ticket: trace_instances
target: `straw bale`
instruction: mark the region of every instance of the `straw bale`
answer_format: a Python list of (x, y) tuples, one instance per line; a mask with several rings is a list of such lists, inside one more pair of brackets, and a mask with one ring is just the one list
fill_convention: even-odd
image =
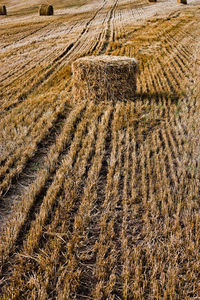
[(181, 4), (179, 3), (183, 4), (187, 4), (187, 0), (177, 0), (177, 3)]
[(111, 56), (103, 55), (101, 56), (95, 56), (85, 57), (77, 59), (72, 65), (73, 79), (73, 84), (72, 91), (74, 102), (83, 100), (104, 101), (122, 101), (133, 100), (135, 96), (136, 92), (136, 75), (138, 67), (137, 61), (133, 58), (116, 56)]
[(39, 9), (39, 15), (42, 16), (49, 16), (53, 15), (54, 11), (53, 12), (53, 7), (52, 5), (42, 4)]
[(0, 5), (0, 15), (7, 15), (6, 5), (5, 7), (5, 5)]

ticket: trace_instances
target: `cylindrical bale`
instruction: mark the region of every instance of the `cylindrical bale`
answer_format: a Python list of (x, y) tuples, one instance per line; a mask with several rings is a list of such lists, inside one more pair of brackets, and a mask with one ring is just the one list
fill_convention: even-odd
[(72, 90), (73, 98), (75, 102), (83, 100), (92, 100), (96, 102), (105, 101), (122, 101), (133, 100), (136, 94), (136, 77), (138, 66), (137, 62), (134, 58), (115, 56), (111, 56), (103, 55), (101, 56), (92, 56), (80, 58), (75, 61), (72, 65), (73, 79), (73, 85)]
[(5, 7), (5, 5), (0, 5), (0, 15), (7, 15), (6, 5)]
[(177, 3), (181, 4), (179, 3), (183, 4), (187, 4), (187, 0), (177, 0)]
[(42, 4), (39, 9), (39, 15), (42, 16), (49, 16), (53, 15), (54, 11), (53, 12), (53, 7), (52, 5)]

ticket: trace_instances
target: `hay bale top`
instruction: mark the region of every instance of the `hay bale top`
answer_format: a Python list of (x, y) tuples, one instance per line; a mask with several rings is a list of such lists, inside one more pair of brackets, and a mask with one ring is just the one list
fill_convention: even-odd
[(72, 65), (73, 79), (73, 86), (72, 91), (75, 102), (82, 100), (88, 100), (90, 99), (98, 102), (101, 101), (127, 101), (134, 98), (136, 91), (136, 75), (138, 67), (138, 63), (134, 58), (117, 56), (108, 56), (104, 55), (102, 56), (92, 56), (80, 58), (75, 61)]
[(0, 15), (7, 15), (6, 5), (5, 7), (5, 5), (0, 5)]
[(53, 10), (53, 6), (51, 5), (46, 4), (42, 4), (39, 9), (39, 15), (44, 16), (49, 16), (53, 15), (54, 11)]
[(83, 65), (88, 65), (92, 66), (92, 65), (104, 68), (106, 69), (110, 67), (113, 68), (113, 67), (120, 68), (126, 67), (128, 66), (137, 70), (138, 66), (138, 65), (137, 61), (133, 58), (122, 56), (116, 56), (103, 55), (99, 56), (92, 56), (84, 57), (77, 59), (72, 65), (72, 69), (73, 67), (73, 66), (82, 64)]

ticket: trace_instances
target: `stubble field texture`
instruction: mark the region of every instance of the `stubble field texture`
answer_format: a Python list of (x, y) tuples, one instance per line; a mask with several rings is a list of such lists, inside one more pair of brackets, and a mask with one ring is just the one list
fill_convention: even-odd
[[(189, 0), (187, 5), (177, 4), (175, 0), (161, 0), (156, 3), (150, 3), (146, 0), (102, 0), (52, 1), (55, 16), (38, 16), (39, 1), (0, 0), (0, 5), (6, 4), (8, 16), (0, 16), (0, 260), (0, 299), (131, 299), (200, 299), (200, 96), (200, 0)], [(136, 98), (127, 101), (73, 102), (71, 63), (80, 56), (103, 55), (135, 57), (139, 63)]]

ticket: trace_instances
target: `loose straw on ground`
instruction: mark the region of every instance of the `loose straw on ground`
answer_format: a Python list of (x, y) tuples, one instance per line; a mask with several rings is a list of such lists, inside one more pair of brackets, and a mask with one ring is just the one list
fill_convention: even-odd
[(53, 7), (52, 5), (42, 4), (40, 8), (39, 9), (39, 15), (42, 16), (49, 16), (53, 15), (54, 11), (53, 12)]
[(83, 100), (104, 101), (121, 101), (134, 100), (136, 93), (136, 75), (138, 67), (138, 63), (134, 58), (113, 56), (108, 56), (105, 55), (101, 56), (93, 56), (81, 58), (77, 59), (72, 65), (73, 79), (73, 86), (72, 91), (74, 102)]

